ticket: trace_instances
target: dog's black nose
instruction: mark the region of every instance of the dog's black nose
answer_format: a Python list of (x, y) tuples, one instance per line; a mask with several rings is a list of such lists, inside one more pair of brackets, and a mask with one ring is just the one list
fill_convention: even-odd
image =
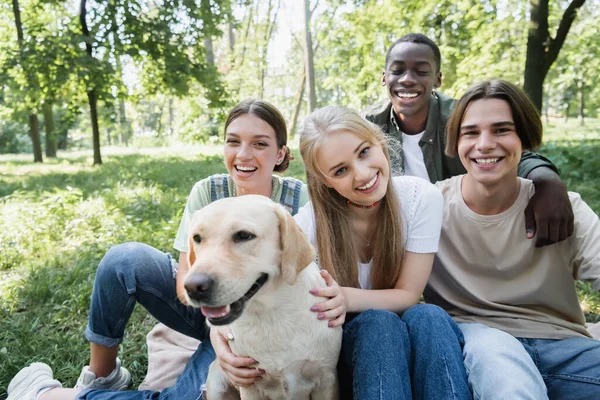
[(214, 284), (214, 280), (209, 275), (201, 273), (203, 274), (191, 274), (185, 279), (184, 286), (186, 290), (189, 297), (196, 300), (200, 300), (207, 299), (211, 295)]

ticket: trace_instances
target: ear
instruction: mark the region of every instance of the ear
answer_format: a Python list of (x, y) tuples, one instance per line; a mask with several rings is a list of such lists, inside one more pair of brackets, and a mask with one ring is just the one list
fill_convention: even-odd
[(273, 208), (279, 220), (280, 239), (281, 247), (281, 270), (282, 276), (286, 283), (292, 285), (296, 280), (298, 273), (304, 269), (309, 264), (314, 261), (314, 249), (289, 212), (279, 205)]
[(438, 88), (441, 87), (442, 83), (442, 81), (443, 75), (441, 71), (437, 73), (436, 78), (434, 84), (434, 88)]
[(283, 145), (278, 151), (277, 158), (277, 160), (282, 160), (277, 163), (278, 166), (281, 162), (282, 162), (285, 157), (287, 150), (287, 146)]
[(386, 84), (386, 74), (384, 70), (382, 73), (381, 82), (381, 86), (386, 86), (387, 82)]
[(191, 268), (195, 262), (196, 260), (194, 245), (195, 244), (192, 238), (193, 235), (190, 231), (190, 234), (188, 238), (188, 251), (187, 255), (188, 263), (188, 267)]
[(196, 261), (195, 248), (195, 243), (192, 236), (196, 233), (194, 229), (196, 225), (196, 212), (192, 217), (189, 222), (188, 231), (188, 251), (187, 255), (188, 263), (190, 269)]

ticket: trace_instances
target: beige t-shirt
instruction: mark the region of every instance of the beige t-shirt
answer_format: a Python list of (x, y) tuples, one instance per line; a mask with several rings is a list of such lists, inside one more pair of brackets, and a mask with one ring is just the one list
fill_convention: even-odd
[(558, 339), (579, 336), (590, 336), (585, 327), (585, 319), (579, 304), (574, 280), (590, 280), (596, 290), (600, 290), (600, 223), (598, 217), (581, 198), (578, 193), (568, 192), (575, 218), (575, 233), (563, 242), (540, 248), (535, 248), (535, 239), (526, 238), (524, 211), (534, 191), (533, 182), (521, 178), (520, 192), (512, 207), (498, 215), (479, 215), (468, 208), (461, 195), (461, 175), (435, 184), (444, 194), (445, 208), (440, 245), (429, 282), (424, 294), (426, 301), (441, 306), (458, 322), (477, 322), (505, 331), (516, 337)]

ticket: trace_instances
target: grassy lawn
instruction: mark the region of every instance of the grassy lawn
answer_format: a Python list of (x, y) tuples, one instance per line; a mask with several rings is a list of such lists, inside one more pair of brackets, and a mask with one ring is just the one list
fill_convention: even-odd
[[(11, 377), (21, 368), (34, 361), (48, 362), (54, 369), (55, 376), (67, 386), (74, 384), (82, 367), (88, 360), (88, 344), (83, 336), (95, 270), (104, 253), (113, 245), (128, 241), (140, 241), (170, 252), (188, 192), (196, 181), (211, 174), (224, 171), (218, 148), (183, 147), (175, 149), (155, 149), (132, 152), (106, 149), (102, 167), (91, 167), (90, 152), (60, 154), (60, 159), (33, 166), (29, 156), (0, 156), (0, 400), (6, 397), (5, 390)], [(558, 165), (570, 189), (580, 192), (596, 212), (600, 212), (600, 144), (565, 135), (573, 128), (557, 124), (549, 128), (549, 137), (557, 141), (549, 143), (541, 151)], [(147, 363), (145, 335), (155, 322), (141, 307), (135, 313), (127, 328), (127, 338), (120, 354), (133, 376), (135, 386), (142, 382)], [(581, 299), (590, 321), (595, 321), (600, 311), (600, 297), (586, 284), (579, 284)], [(297, 154), (289, 175), (303, 179), (303, 170)], [(599, 123), (594, 137), (600, 137)]]

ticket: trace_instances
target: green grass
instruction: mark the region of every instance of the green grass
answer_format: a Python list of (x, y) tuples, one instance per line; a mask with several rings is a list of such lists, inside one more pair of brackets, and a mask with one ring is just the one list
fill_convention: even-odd
[[(89, 354), (88, 342), (83, 338), (95, 270), (104, 253), (113, 245), (128, 241), (141, 241), (164, 251), (172, 251), (172, 245), (187, 196), (195, 181), (214, 173), (225, 172), (219, 148), (201, 148), (206, 155), (199, 155), (194, 148), (180, 149), (153, 149), (135, 154), (126, 154), (122, 151), (105, 151), (102, 167), (92, 167), (89, 153), (64, 154), (58, 159), (36, 166), (22, 156), (0, 156), (0, 314), (0, 399), (5, 397), (5, 389), (11, 377), (22, 367), (33, 361), (47, 362), (55, 368), (56, 377), (68, 386), (73, 385)], [(121, 351), (137, 385), (141, 383), (147, 367), (145, 336), (155, 322), (140, 306), (127, 327), (127, 338)], [(304, 170), (298, 161), (289, 173), (301, 178)]]
[[(188, 192), (196, 181), (211, 174), (224, 171), (218, 148), (187, 148), (140, 150), (135, 154), (109, 149), (104, 152), (104, 164), (100, 167), (91, 167), (90, 153), (86, 152), (61, 154), (59, 159), (36, 165), (30, 163), (30, 157), (0, 155), (0, 399), (6, 398), (5, 389), (10, 379), (19, 369), (34, 361), (48, 362), (54, 368), (56, 377), (68, 387), (74, 384), (82, 367), (88, 361), (89, 347), (83, 336), (96, 267), (106, 251), (113, 245), (128, 241), (140, 241), (170, 252)], [(570, 190), (578, 191), (598, 214), (600, 210), (600, 146), (578, 141), (550, 143), (540, 151), (558, 164)], [(127, 327), (127, 338), (120, 352), (137, 385), (142, 381), (147, 365), (145, 335), (156, 322), (138, 307)], [(588, 284), (579, 284), (579, 292), (589, 320), (595, 321), (600, 311), (600, 298)], [(288, 175), (303, 178), (303, 169), (297, 153)]]
[(583, 125), (575, 118), (571, 118), (566, 121), (563, 119), (557, 119), (553, 118), (548, 120), (547, 122), (544, 117), (544, 142), (553, 142), (558, 141), (562, 142), (569, 141), (574, 141), (578, 142), (582, 141), (595, 142), (600, 141), (600, 119), (585, 119)]

